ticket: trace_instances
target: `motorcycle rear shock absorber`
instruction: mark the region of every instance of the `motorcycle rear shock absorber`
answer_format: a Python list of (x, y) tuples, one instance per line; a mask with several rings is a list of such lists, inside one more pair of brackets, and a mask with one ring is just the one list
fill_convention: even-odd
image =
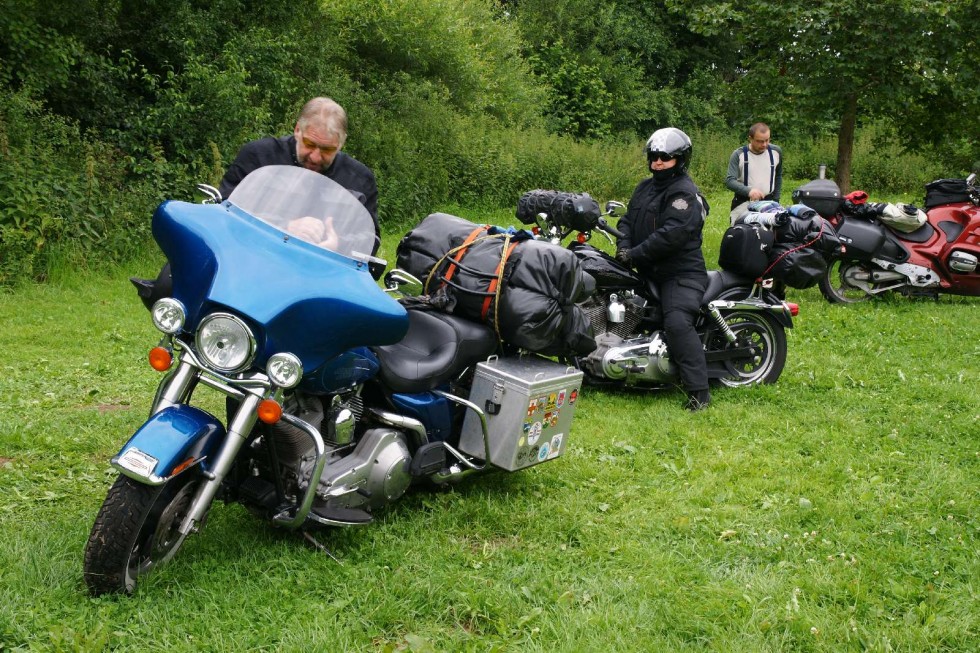
[(729, 343), (736, 343), (736, 336), (727, 323), (721, 314), (718, 308), (714, 307), (709, 307), (709, 313), (714, 320), (720, 331), (722, 332)]

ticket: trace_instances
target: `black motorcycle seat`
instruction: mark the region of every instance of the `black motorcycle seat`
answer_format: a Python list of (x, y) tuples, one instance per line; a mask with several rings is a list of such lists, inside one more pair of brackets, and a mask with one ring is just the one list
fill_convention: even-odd
[(751, 288), (753, 284), (753, 280), (741, 275), (736, 274), (725, 270), (708, 270), (708, 285), (704, 295), (703, 302), (705, 304), (717, 298), (721, 293), (730, 288), (741, 286)]
[(452, 378), (468, 366), (487, 358), (496, 351), (498, 341), (493, 331), (485, 325), (451, 315), (434, 311), (408, 310), (409, 328), (404, 338), (396, 344), (373, 348), (381, 363), (380, 378), (391, 391), (402, 393), (414, 393), (430, 391)]
[(919, 228), (912, 232), (901, 232), (893, 229), (892, 232), (901, 240), (909, 242), (920, 243), (926, 242), (932, 238), (935, 231), (931, 224), (927, 222), (922, 224)]

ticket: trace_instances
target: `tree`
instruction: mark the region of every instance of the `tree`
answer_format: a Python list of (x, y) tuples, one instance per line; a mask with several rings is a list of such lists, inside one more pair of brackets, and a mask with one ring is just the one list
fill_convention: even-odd
[(720, 123), (717, 98), (722, 85), (716, 72), (724, 68), (718, 60), (729, 60), (730, 46), (725, 38), (706, 38), (689, 30), (686, 21), (673, 19), (662, 4), (641, 0), (566, 0), (557, 4), (551, 0), (497, 0), (502, 17), (517, 24), (524, 39), (523, 51), (541, 85), (548, 89), (545, 110), (554, 131), (586, 139), (621, 133), (645, 133), (669, 124), (690, 129)]
[(836, 180), (843, 190), (849, 188), (855, 128), (874, 119), (891, 127), (909, 149), (935, 148), (960, 154), (957, 163), (965, 168), (978, 154), (975, 132), (980, 99), (976, 92), (978, 74), (975, 62), (977, 27), (974, 4), (968, 0), (881, 0), (873, 8), (859, 0), (738, 0), (718, 4), (704, 0), (669, 0), (670, 11), (688, 16), (693, 29), (705, 35), (739, 33), (739, 69), (733, 72), (732, 104), (755, 114), (817, 124), (831, 119), (838, 129)]

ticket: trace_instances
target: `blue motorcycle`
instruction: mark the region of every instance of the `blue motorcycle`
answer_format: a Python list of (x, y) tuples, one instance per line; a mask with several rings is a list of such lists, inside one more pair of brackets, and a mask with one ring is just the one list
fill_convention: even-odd
[(403, 496), (414, 483), (443, 484), (492, 469), (514, 471), (559, 457), (565, 448), (582, 375), (572, 368), (506, 346), (487, 325), (406, 302), (421, 283), (411, 275), (394, 269), (382, 289), (371, 275), (376, 237), (371, 216), (350, 192), (324, 176), (297, 167), (269, 165), (250, 174), (224, 202), (215, 190), (204, 204), (166, 201), (153, 213), (153, 235), (171, 264), (172, 294), (151, 305), (152, 321), (164, 337), (149, 353), (149, 363), (163, 374), (147, 420), (110, 461), (119, 474), (99, 511), (84, 552), (84, 577), (91, 594), (133, 593), (140, 578), (171, 559), (189, 535), (201, 529), (215, 500), (240, 503), (261, 519), (311, 538), (316, 529), (369, 524), (378, 510)]

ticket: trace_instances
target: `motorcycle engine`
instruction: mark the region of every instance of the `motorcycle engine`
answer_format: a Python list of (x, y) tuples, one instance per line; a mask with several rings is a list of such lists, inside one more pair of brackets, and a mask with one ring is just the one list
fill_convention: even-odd
[(949, 268), (955, 272), (967, 274), (977, 271), (978, 265), (978, 259), (975, 255), (959, 250), (955, 250), (950, 254), (948, 262)]
[(605, 298), (594, 296), (581, 304), (588, 317), (594, 333), (598, 335), (606, 333), (614, 334), (622, 339), (634, 338), (637, 333), (637, 327), (645, 314), (647, 302), (631, 291), (624, 291), (622, 298), (614, 292)]
[(648, 336), (626, 340), (610, 332), (606, 332), (596, 336), (597, 348), (582, 361), (586, 370), (596, 377), (625, 382), (630, 385), (640, 383), (661, 383), (670, 382), (676, 379), (677, 372), (675, 364), (669, 359), (668, 350), (660, 331)]
[[(380, 507), (402, 496), (411, 482), (409, 467), (411, 456), (400, 432), (392, 429), (370, 429), (354, 443), (354, 431), (363, 411), (363, 402), (357, 394), (352, 393), (348, 396), (334, 395), (328, 398), (311, 395), (294, 395), (284, 406), (285, 410), (305, 421), (320, 431), (326, 446), (328, 459), (319, 480), (314, 511), (327, 515), (339, 508), (348, 509)], [(287, 481), (303, 492), (309, 484), (315, 458), (310, 436), (298, 428), (281, 421), (269, 427), (280, 465), (286, 471)]]

